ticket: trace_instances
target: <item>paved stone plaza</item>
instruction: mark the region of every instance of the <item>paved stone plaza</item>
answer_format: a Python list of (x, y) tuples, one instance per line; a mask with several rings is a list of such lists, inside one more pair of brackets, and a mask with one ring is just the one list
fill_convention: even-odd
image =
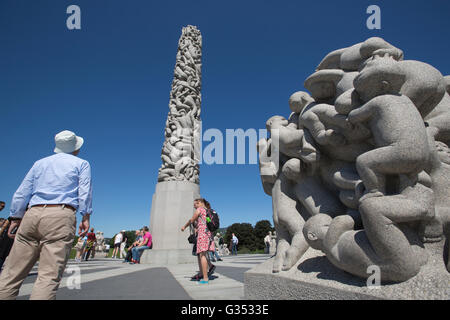
[[(56, 298), (60, 300), (124, 300), (128, 299), (145, 300), (239, 300), (244, 299), (244, 272), (269, 259), (271, 255), (243, 255), (223, 257), (223, 261), (216, 262), (216, 271), (211, 277), (208, 285), (200, 285), (195, 281), (189, 280), (198, 270), (198, 264), (182, 264), (168, 267), (152, 265), (131, 265), (118, 259), (97, 258), (79, 263), (71, 259), (68, 263), (59, 289)], [(20, 290), (18, 300), (28, 299), (37, 276), (38, 263), (29, 274)], [(70, 278), (74, 273), (70, 271), (75, 266), (79, 266), (81, 275), (81, 289), (68, 289), (73, 283)]]

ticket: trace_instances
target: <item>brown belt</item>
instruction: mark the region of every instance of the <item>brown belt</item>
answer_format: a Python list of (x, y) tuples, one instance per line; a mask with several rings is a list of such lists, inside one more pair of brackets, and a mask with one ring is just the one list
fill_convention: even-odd
[(31, 207), (61, 207), (62, 205), (63, 209), (65, 207), (72, 209), (74, 211), (75, 211), (77, 210), (73, 207), (69, 205), (65, 204), (37, 204), (39, 205), (34, 205)]

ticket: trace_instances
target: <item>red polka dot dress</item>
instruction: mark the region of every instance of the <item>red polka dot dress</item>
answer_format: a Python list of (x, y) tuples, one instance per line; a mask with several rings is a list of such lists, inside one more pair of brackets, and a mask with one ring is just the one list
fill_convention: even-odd
[(215, 252), (214, 241), (212, 241), (212, 237), (211, 232), (207, 229), (206, 220), (206, 209), (202, 207), (201, 206), (198, 210), (200, 211), (199, 217), (197, 221), (198, 225), (197, 226), (198, 233), (197, 238), (197, 249), (196, 253), (202, 253), (200, 252), (210, 251)]

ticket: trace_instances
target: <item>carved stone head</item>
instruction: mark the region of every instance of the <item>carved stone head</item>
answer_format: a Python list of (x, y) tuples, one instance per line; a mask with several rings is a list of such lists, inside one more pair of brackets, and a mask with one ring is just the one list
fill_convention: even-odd
[(266, 123), (266, 127), (268, 131), (272, 130), (273, 129), (279, 129), (279, 128), (287, 126), (289, 123), (287, 119), (282, 116), (277, 115), (268, 119)]
[(404, 83), (406, 78), (403, 72), (398, 67), (398, 62), (392, 58), (388, 56), (381, 57), (376, 54), (365, 66), (354, 80), (354, 85), (355, 89), (362, 101), (366, 102), (377, 96), (385, 94), (396, 94), (400, 93), (401, 88)]
[(309, 245), (313, 248), (319, 250), (323, 250), (323, 241), (326, 235), (330, 224), (332, 219), (329, 215), (323, 214), (318, 214), (313, 216), (307, 220), (304, 226), (303, 231), (304, 236)]

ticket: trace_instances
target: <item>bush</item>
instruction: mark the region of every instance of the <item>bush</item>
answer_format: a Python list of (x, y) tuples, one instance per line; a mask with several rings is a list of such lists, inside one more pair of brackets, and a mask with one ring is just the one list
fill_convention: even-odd
[(265, 236), (267, 235), (269, 231), (275, 231), (271, 224), (269, 220), (261, 220), (256, 223), (254, 228), (250, 223), (235, 223), (230, 226), (226, 228), (221, 229), (221, 234), (224, 240), (224, 244), (231, 250), (231, 245), (230, 247), (233, 232), (239, 240), (238, 245), (238, 253), (264, 253), (265, 246), (264, 241)]
[(251, 252), (254, 254), (265, 254), (265, 250), (263, 249), (259, 250), (258, 250)]
[(238, 250), (238, 254), (249, 254), (253, 252), (248, 248), (244, 246), (245, 247), (240, 247)]
[(78, 235), (75, 235), (74, 240), (72, 244), (72, 248), (73, 247), (77, 244), (79, 237)]

